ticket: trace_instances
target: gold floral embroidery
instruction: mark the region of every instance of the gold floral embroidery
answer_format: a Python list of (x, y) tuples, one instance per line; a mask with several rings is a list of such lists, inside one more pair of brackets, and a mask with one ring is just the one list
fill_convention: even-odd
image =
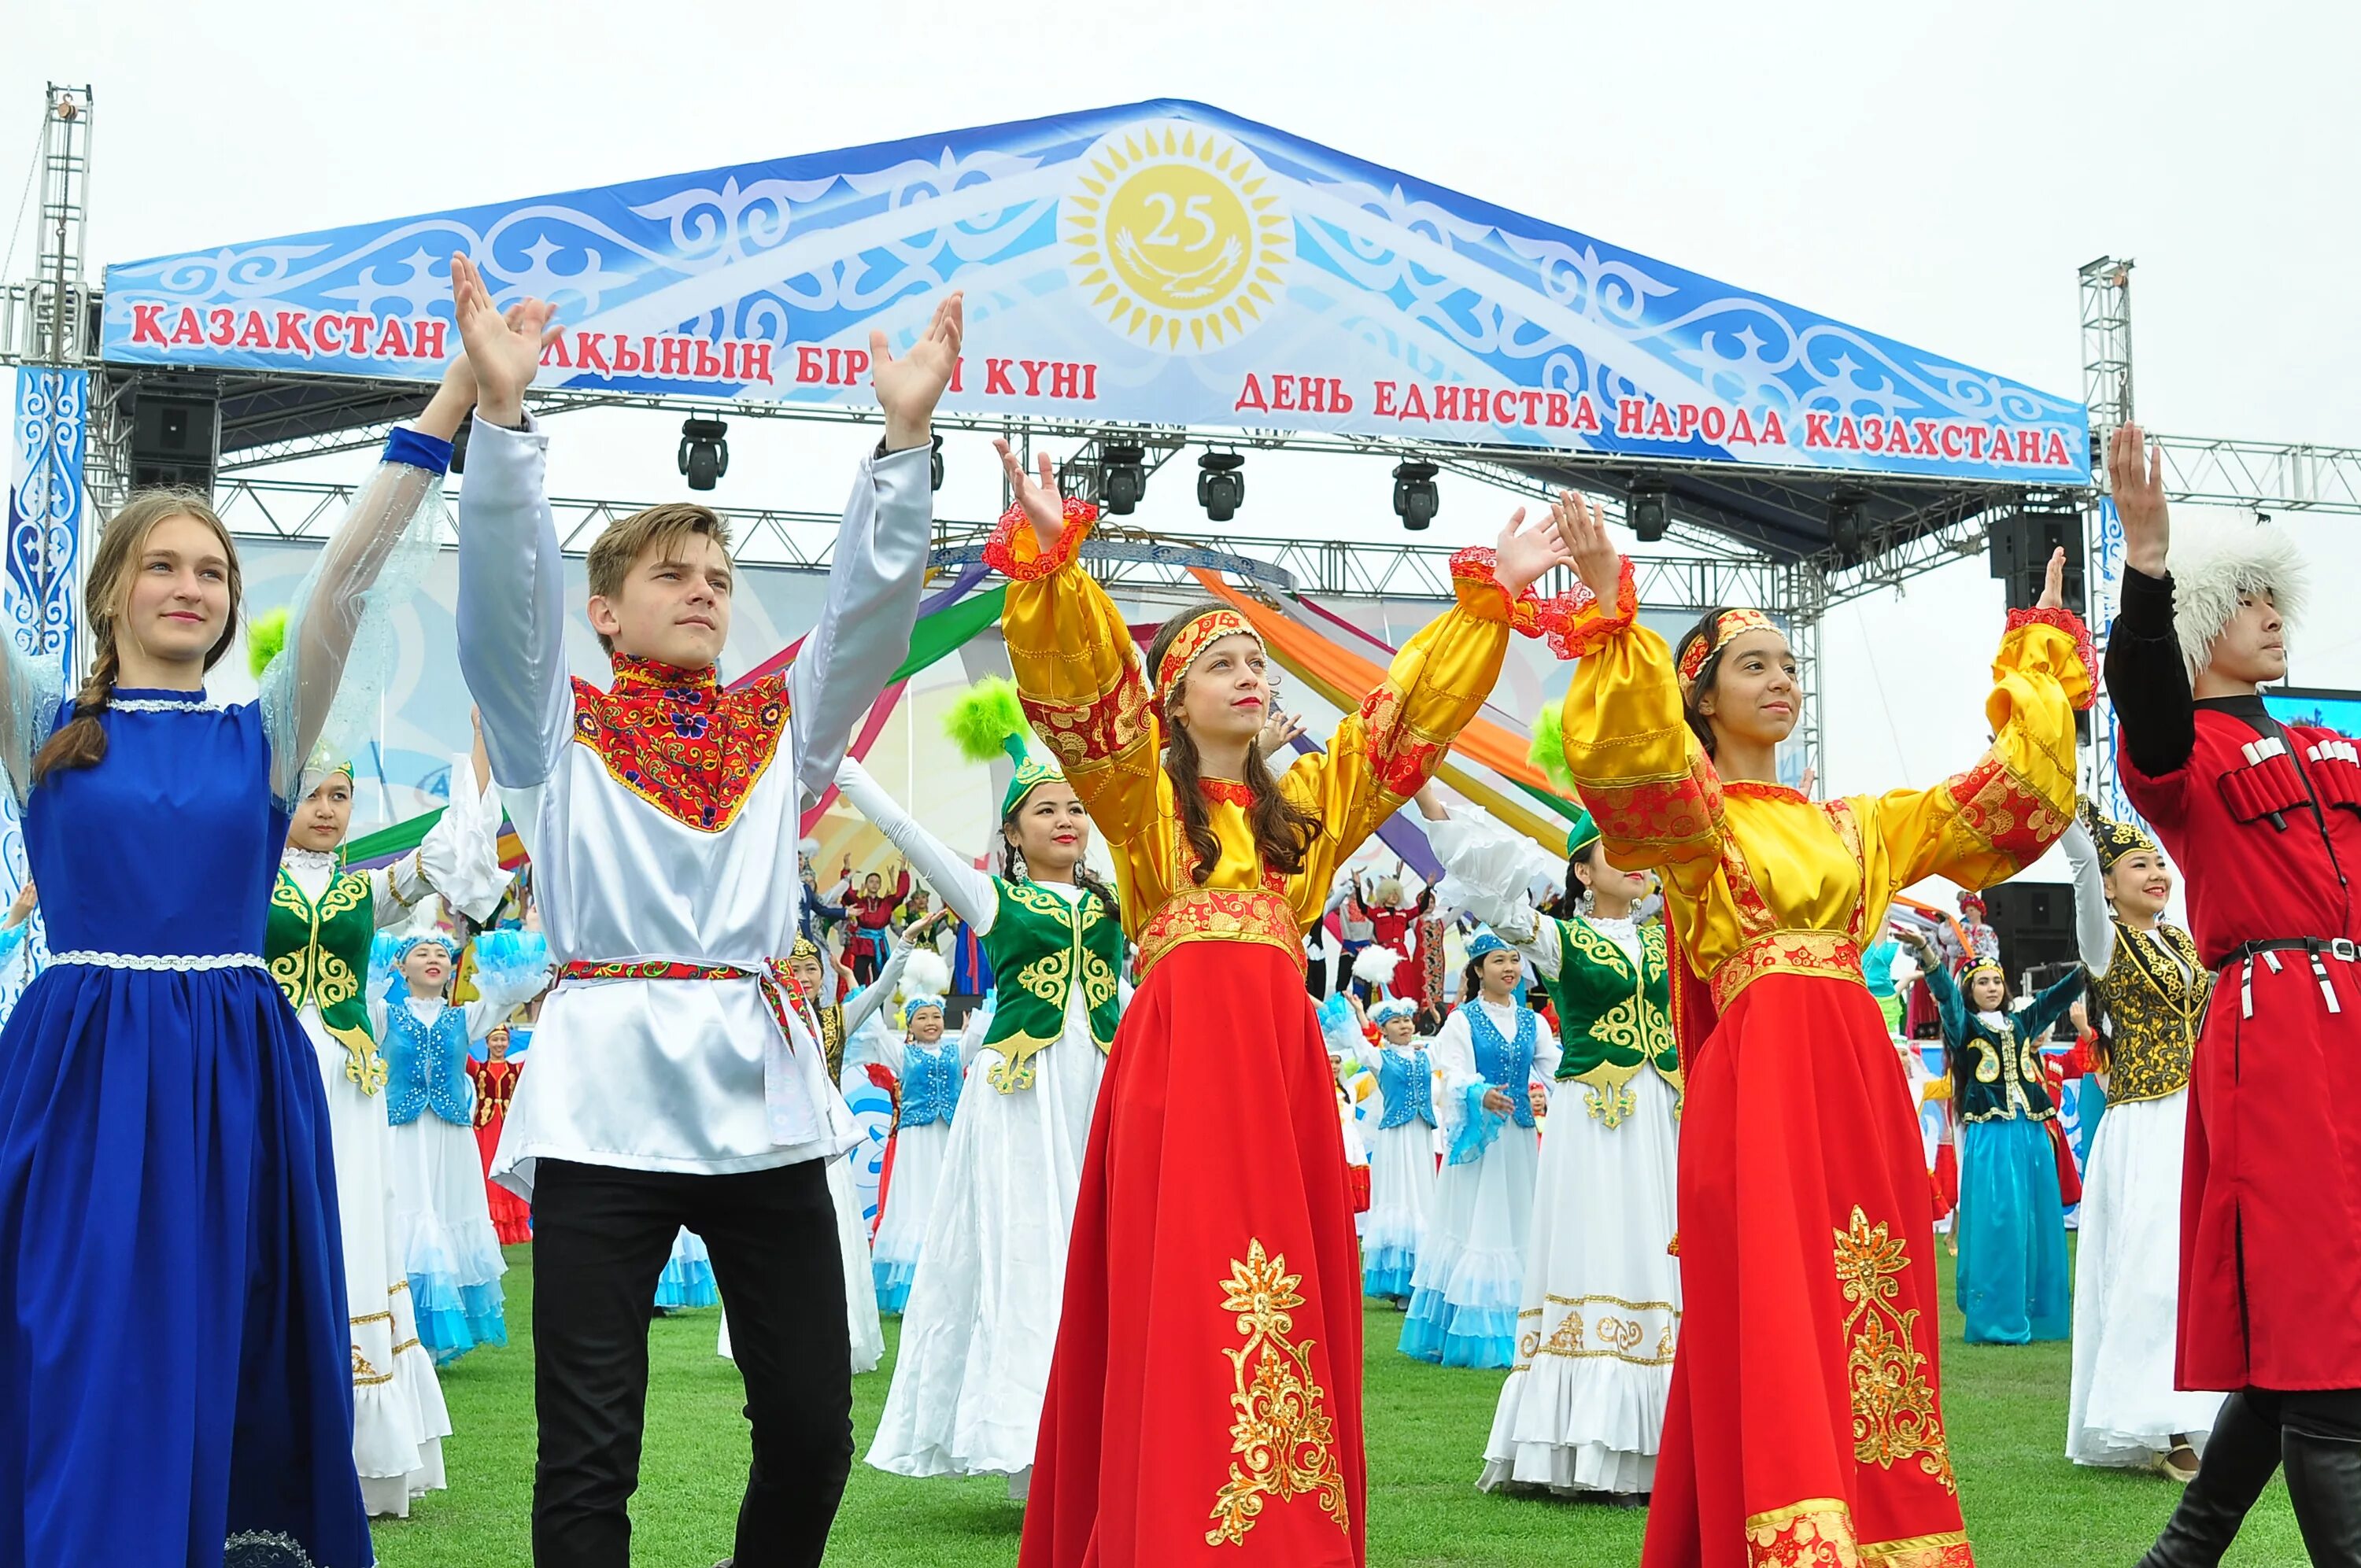
[[(1669, 1365), (1675, 1353), (1679, 1311), (1668, 1301), (1636, 1302), (1611, 1296), (1560, 1297), (1545, 1296), (1543, 1307), (1522, 1310), (1520, 1320), (1543, 1320), (1552, 1307), (1567, 1309), (1545, 1339), (1538, 1326), (1522, 1332), (1519, 1343), (1519, 1360), (1514, 1370), (1522, 1370), (1538, 1358), (1614, 1359), (1638, 1365)], [(1664, 1314), (1664, 1324), (1653, 1355), (1634, 1354), (1645, 1339), (1645, 1319), (1609, 1312), (1587, 1320), (1585, 1307), (1616, 1307), (1631, 1313)]]
[(368, 1387), (381, 1386), (393, 1380), (393, 1373), (379, 1373), (357, 1346), (351, 1349), (352, 1382), (357, 1387)]
[(1213, 940), (1258, 943), (1281, 948), (1300, 969), (1305, 964), (1301, 927), (1281, 891), (1232, 891), (1191, 886), (1182, 888), (1150, 916), (1141, 929), (1137, 942), (1137, 970), (1142, 978), (1173, 948), (1195, 941)]
[(1835, 1269), (1850, 1309), (1843, 1329), (1850, 1341), (1848, 1366), (1857, 1461), (1890, 1469), (1898, 1461), (1916, 1455), (1920, 1470), (1956, 1494), (1957, 1483), (1933, 1389), (1926, 1377), (1927, 1356), (1913, 1341), (1921, 1310), (1898, 1310), (1898, 1275), (1909, 1265), (1904, 1239), (1892, 1234), (1887, 1223), (1870, 1223), (1861, 1207), (1854, 1206), (1849, 1229), (1835, 1232)]
[(1726, 1013), (1748, 984), (1771, 972), (1796, 973), (1847, 980), (1863, 986), (1859, 946), (1844, 934), (1807, 929), (1777, 929), (1762, 936), (1724, 960), (1710, 976), (1708, 982), (1717, 1009)]
[(1593, 1119), (1599, 1121), (1604, 1128), (1610, 1130), (1617, 1128), (1638, 1109), (1636, 1093), (1627, 1081), (1605, 1086), (1594, 1084), (1586, 1085), (1587, 1114)]
[(1861, 1561), (1848, 1505), (1839, 1499), (1814, 1498), (1751, 1517), (1745, 1522), (1748, 1568), (1860, 1568)]
[(1268, 1255), (1258, 1239), (1251, 1239), (1246, 1260), (1233, 1260), (1230, 1277), (1222, 1282), (1224, 1311), (1235, 1313), (1245, 1346), (1221, 1352), (1233, 1363), (1235, 1387), (1230, 1402), (1235, 1417), (1231, 1428), (1235, 1458), (1210, 1515), (1216, 1526), (1204, 1535), (1207, 1545), (1241, 1544), (1269, 1498), (1285, 1504), (1299, 1496), (1312, 1496), (1341, 1530), (1348, 1528), (1346, 1498), (1323, 1388), (1312, 1377), (1312, 1340), (1291, 1343), (1292, 1310), (1306, 1304), (1297, 1289), (1302, 1277), (1285, 1272), (1285, 1255)]

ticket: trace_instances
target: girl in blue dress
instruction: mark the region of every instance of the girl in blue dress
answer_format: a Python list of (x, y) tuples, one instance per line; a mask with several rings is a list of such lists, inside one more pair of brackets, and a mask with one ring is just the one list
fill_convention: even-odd
[(299, 594), (287, 646), (253, 704), (213, 701), (202, 683), (236, 638), (240, 567), (225, 527), (194, 491), (138, 493), (105, 525), (85, 588), (94, 667), (70, 702), (54, 664), (39, 666), (8, 645), (0, 676), (0, 762), (20, 809), (52, 953), (0, 1036), (0, 1563), (41, 1568), (367, 1568), (373, 1561), (355, 1463), (347, 1314), (326, 1107), (312, 1047), (260, 957), (272, 884), (313, 746), (377, 703), (367, 677), (391, 646), (388, 616), (433, 555), (450, 437), (474, 396), (464, 364), (455, 367), (417, 429), (401, 429)]

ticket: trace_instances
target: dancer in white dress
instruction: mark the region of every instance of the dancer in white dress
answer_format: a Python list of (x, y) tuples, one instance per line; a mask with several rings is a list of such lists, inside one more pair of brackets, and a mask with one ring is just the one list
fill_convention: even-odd
[(474, 1127), (475, 1090), (466, 1068), (471, 1046), (506, 1020), (512, 1009), (544, 987), (545, 977), (478, 970), (478, 999), (455, 1008), (445, 999), (462, 944), (434, 924), (435, 905), (423, 903), (391, 956), (398, 981), (370, 999), (370, 1021), (387, 1064), (384, 1113), (391, 1124), (386, 1168), (391, 1204), (391, 1236), (407, 1275), (419, 1336), (438, 1365), (447, 1365), (481, 1344), (507, 1344), (502, 1277), (508, 1268), (493, 1225)]
[(874, 1288), (880, 1313), (898, 1315), (905, 1310), (941, 1179), (965, 1067), (959, 1040), (946, 1036), (944, 1020), (950, 968), (925, 942), (937, 916), (903, 933), (905, 969), (902, 975), (906, 1037), (886, 1027), (865, 1030), (860, 1039), (873, 1043), (862, 1057), (877, 1058), (899, 1083), (891, 1165), (872, 1252)]
[(1567, 839), (1566, 888), (1587, 910), (1567, 921), (1541, 916), (1528, 896), (1528, 843), (1485, 817), (1447, 815), (1430, 791), (1420, 798), (1430, 837), (1465, 906), (1519, 948), (1548, 988), (1558, 1012), (1562, 1049), (1542, 1153), (1522, 1288), (1516, 1363), (1499, 1398), (1479, 1486), (1541, 1486), (1560, 1493), (1634, 1497), (1651, 1491), (1669, 1394), (1680, 1316), (1675, 1207), (1680, 1072), (1669, 1012), (1669, 982), (1663, 926), (1634, 924), (1633, 909), (1651, 889), (1647, 872), (1625, 872), (1609, 863), (1587, 811), (1577, 817)]
[[(418, 1332), (403, 1255), (395, 1241), (389, 1166), (392, 1134), (382, 1098), (386, 1071), (363, 992), (374, 930), (407, 919), (415, 905), (436, 892), (475, 918), (489, 917), (508, 884), (487, 815), (460, 802), (447, 811), (413, 852), (386, 870), (345, 871), (336, 853), (349, 829), (354, 796), (350, 770), (338, 766), (309, 793), (294, 812), (269, 916), (265, 957), (315, 1051), (326, 1097), (351, 1331), (355, 1461), (368, 1513), (406, 1518), (412, 1499), (445, 1486), (441, 1442), (453, 1431), (433, 1360)], [(276, 642), (258, 626), (257, 672), (258, 677)], [(466, 759), (455, 762), (453, 779), (466, 777)]]
[(2193, 1045), (2210, 997), (2212, 980), (2189, 934), (2160, 920), (2173, 883), (2154, 840), (2136, 829), (2102, 817), (2086, 801), (2081, 819), (2067, 829), (2063, 845), (2074, 875), (2078, 946), (2104, 1019), (2106, 1102), (2088, 1156), (2076, 1253), (2068, 1453), (2078, 1464), (2111, 1467), (2154, 1466), (2177, 1481), (2191, 1479), (2224, 1397), (2217, 1393), (2180, 1391), (2175, 1381), (2183, 1157)]
[[(1357, 998), (1348, 990), (1341, 997), (1378, 1036), (1373, 1042), (1363, 1030), (1337, 1045), (1377, 1079), (1380, 1105), (1369, 1140), (1370, 1204), (1362, 1225), (1363, 1293), (1406, 1305), (1434, 1198), (1437, 1163), (1435, 1088), (1431, 1041), (1416, 1034), (1416, 1002), (1389, 997), (1361, 1014)], [(1337, 1003), (1323, 1005), (1323, 1019)]]
[(1462, 1003), (1444, 1023), (1431, 1054), (1443, 1080), (1438, 1117), (1448, 1152), (1412, 1281), (1412, 1294), (1398, 1348), (1405, 1354), (1450, 1366), (1508, 1367), (1515, 1362), (1519, 1312), (1539, 1158), (1536, 1117), (1543, 1113), (1560, 1052), (1554, 1033), (1522, 1001), (1522, 961), (1517, 951), (1490, 930), (1482, 930), (1468, 943)]
[(1002, 876), (990, 876), (928, 834), (855, 764), (840, 770), (838, 785), (979, 936), (999, 985), (952, 1125), (941, 1185), (906, 1312), (895, 1377), (867, 1463), (906, 1475), (1004, 1474), (1020, 1497), (1028, 1478), (1061, 1311), (1067, 1251), (1096, 1094), (1121, 1009), (1125, 942), (1115, 898), (1083, 865), (1092, 820), (1052, 762), (1031, 747), (1012, 685), (987, 682), (961, 705), (959, 738), (971, 757), (999, 745), (1016, 764), (1002, 805)]

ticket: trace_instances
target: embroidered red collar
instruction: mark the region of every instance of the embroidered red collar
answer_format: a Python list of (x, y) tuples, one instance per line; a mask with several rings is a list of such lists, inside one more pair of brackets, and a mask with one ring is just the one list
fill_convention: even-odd
[(782, 673), (737, 689), (723, 689), (713, 668), (692, 671), (619, 653), (613, 657), (614, 685), (609, 692), (577, 678), (574, 738), (598, 755), (613, 780), (685, 826), (707, 832), (728, 828), (776, 751), (790, 712)]

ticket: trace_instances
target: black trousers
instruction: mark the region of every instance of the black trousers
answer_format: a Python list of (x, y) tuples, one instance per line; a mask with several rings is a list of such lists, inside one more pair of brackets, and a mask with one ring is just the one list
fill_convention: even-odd
[(735, 1533), (737, 1568), (786, 1568), (818, 1563), (853, 1461), (849, 1331), (835, 1210), (822, 1160), (744, 1174), (708, 1176), (641, 1171), (541, 1159), (534, 1182), (533, 1302), (539, 1446), (533, 1514), (533, 1557), (538, 1568), (624, 1568), (630, 1561), (629, 1500), (638, 1485), (648, 1372), (647, 1335), (656, 1286), (678, 1229), (685, 1225), (705, 1240), (730, 1314), (733, 1353), (746, 1388), (753, 1461)]

